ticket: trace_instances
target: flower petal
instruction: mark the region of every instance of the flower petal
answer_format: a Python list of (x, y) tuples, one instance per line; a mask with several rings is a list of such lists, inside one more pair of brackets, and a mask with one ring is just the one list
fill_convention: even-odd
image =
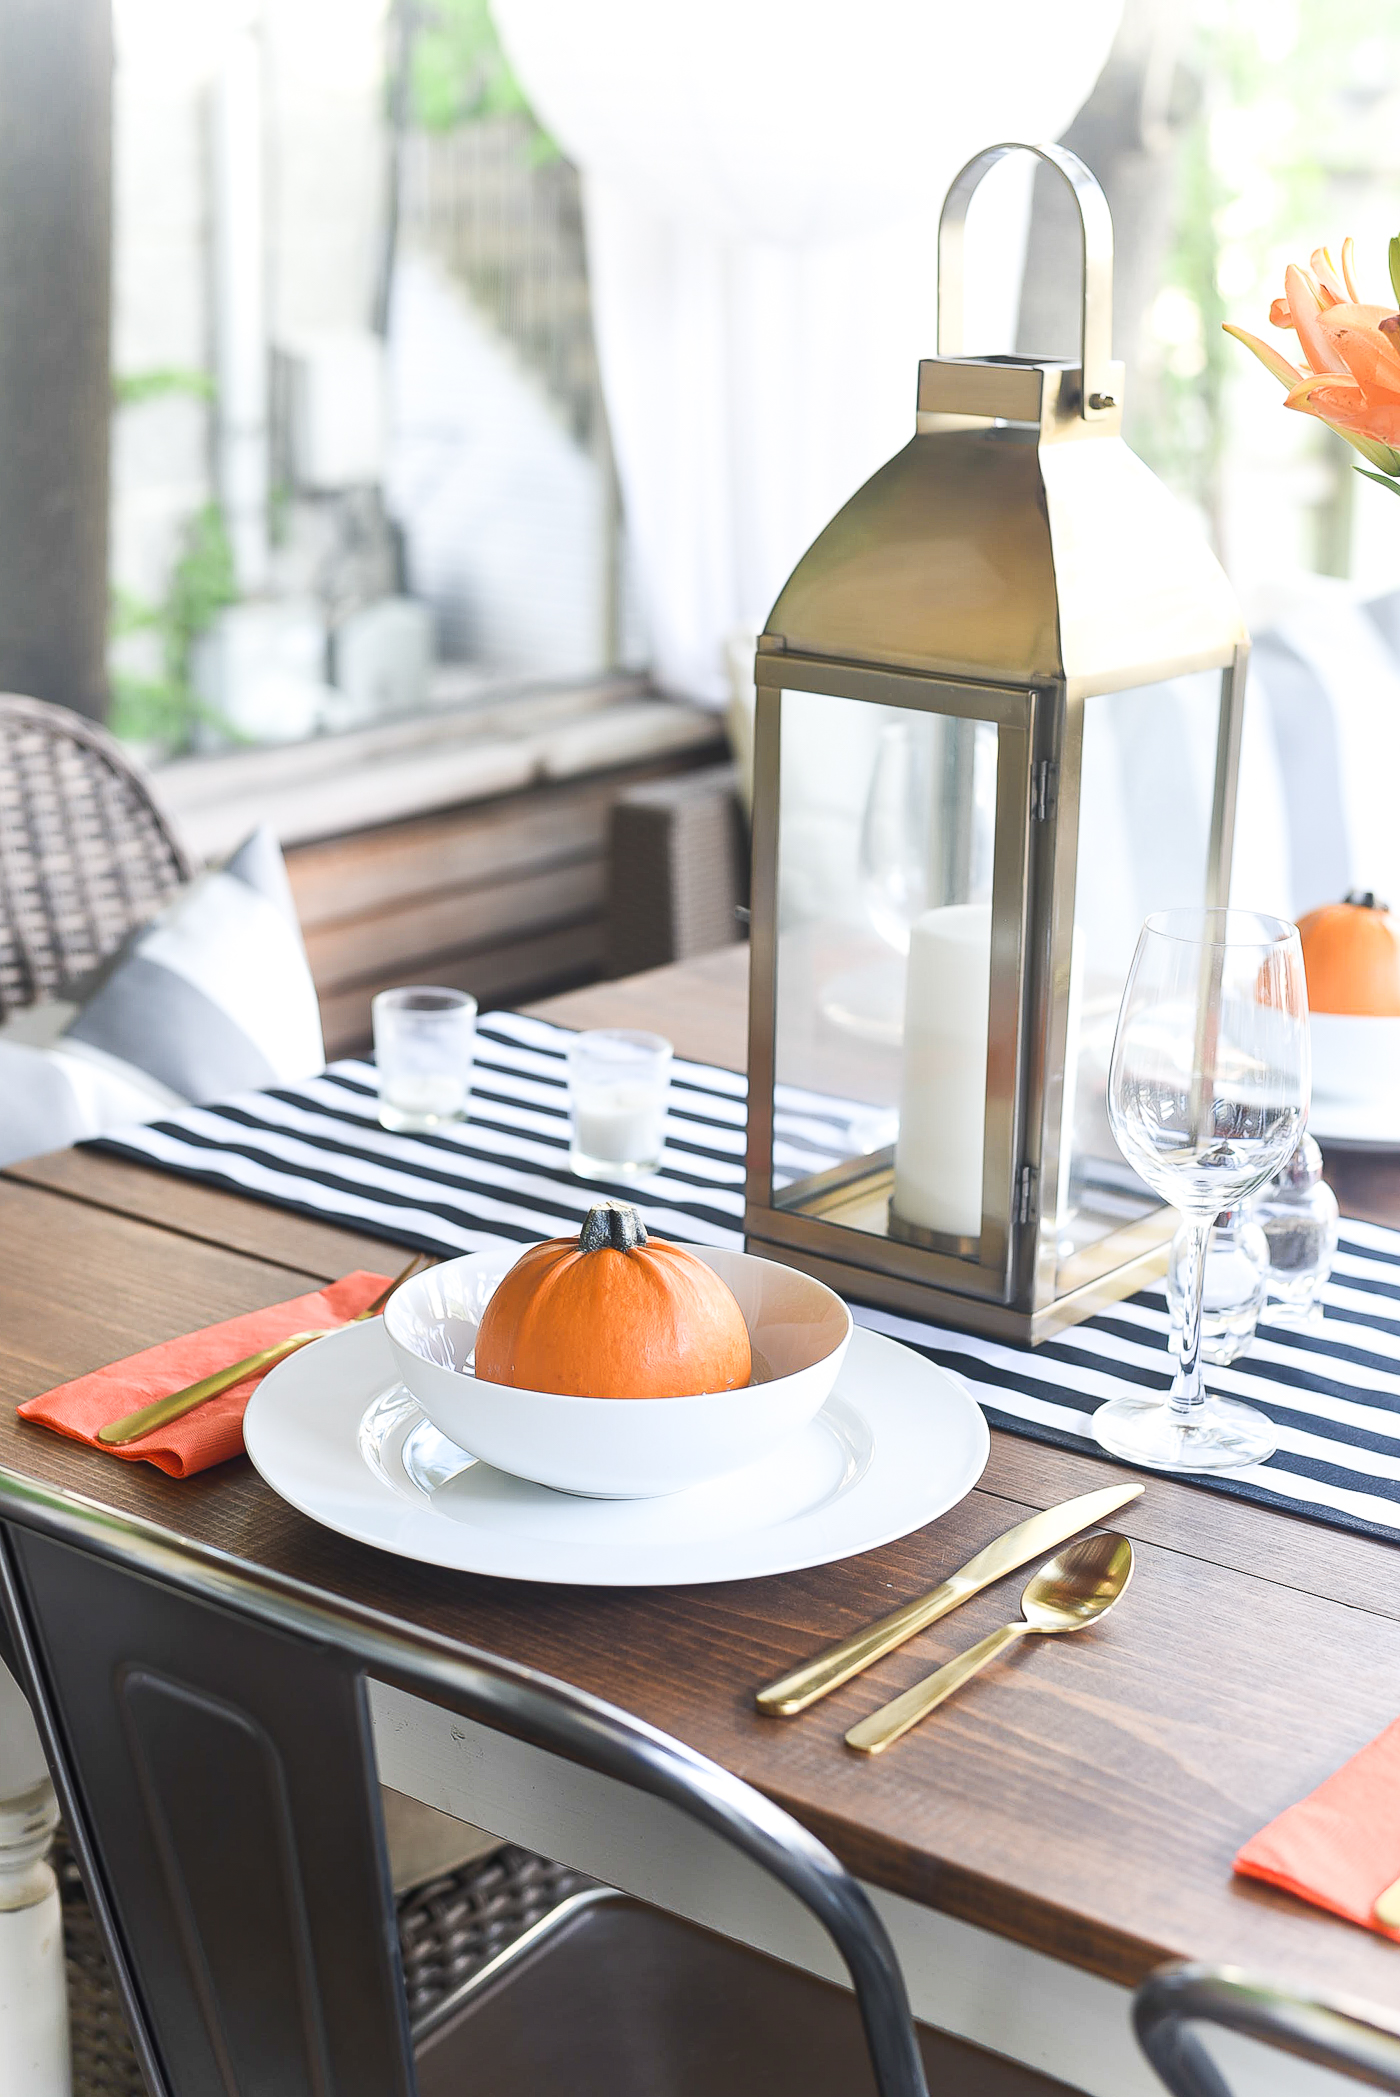
[(1320, 325), (1320, 299), (1307, 274), (1295, 265), (1290, 265), (1285, 274), (1286, 295), (1301, 345), (1314, 372), (1345, 369), (1345, 361), (1328, 340)]
[(1291, 312), (1285, 298), (1275, 298), (1271, 304), (1269, 317), (1272, 324), (1277, 327), (1292, 329), (1294, 324)]
[(1291, 361), (1270, 344), (1231, 323), (1222, 323), (1224, 331), (1247, 346), (1271, 372), (1278, 379), (1288, 387), (1295, 387), (1305, 376)]
[(1343, 359), (1347, 368), (1369, 391), (1400, 398), (1400, 347), (1373, 322), (1354, 323), (1340, 317), (1346, 315), (1380, 313), (1384, 319), (1383, 310), (1352, 305), (1339, 305), (1320, 317), (1318, 324)]
[(1353, 390), (1340, 383), (1308, 387), (1305, 381), (1304, 387), (1297, 388), (1286, 398), (1285, 405), (1316, 416), (1345, 435), (1352, 433), (1390, 447), (1400, 446), (1400, 403), (1380, 405), (1366, 402), (1359, 386)]
[(1353, 239), (1349, 236), (1343, 242), (1341, 258), (1343, 276), (1349, 298), (1354, 302), (1359, 302), (1359, 294), (1356, 287), (1353, 268), (1355, 252)]
[(1310, 259), (1313, 274), (1321, 291), (1330, 295), (1331, 299), (1340, 304), (1348, 297), (1347, 290), (1338, 275), (1329, 252), (1325, 247), (1314, 251)]
[(1361, 382), (1348, 374), (1326, 373), (1305, 375), (1288, 393), (1284, 404), (1289, 407), (1305, 407), (1310, 412), (1331, 412), (1331, 404), (1338, 402), (1355, 402), (1363, 407), (1367, 397)]

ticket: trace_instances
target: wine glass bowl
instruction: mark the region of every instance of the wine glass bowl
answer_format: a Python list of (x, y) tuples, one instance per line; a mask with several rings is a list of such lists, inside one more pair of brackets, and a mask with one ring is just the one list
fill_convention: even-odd
[(1232, 1469), (1265, 1460), (1275, 1447), (1274, 1427), (1261, 1412), (1204, 1393), (1199, 1360), (1201, 1293), (1205, 1258), (1213, 1219), (1263, 1185), (1289, 1159), (1303, 1132), (1311, 1087), (1306, 992), (1297, 930), (1283, 919), (1222, 908), (1168, 911), (1149, 918), (1140, 936), (1120, 1009), (1109, 1073), (1108, 1116), (1122, 1154), (1151, 1190), (1184, 1214), (1193, 1240), (1184, 1268), (1186, 1319), (1179, 1365), (1169, 1396), (1121, 1397), (1100, 1408), (1094, 1419), (1096, 1437), (1114, 1454), (1157, 1468), (1188, 1471)]
[(859, 852), (860, 891), (869, 920), (879, 937), (898, 954), (908, 955), (912, 922), (928, 907), (933, 779), (932, 723), (915, 713), (882, 728), (862, 823)]

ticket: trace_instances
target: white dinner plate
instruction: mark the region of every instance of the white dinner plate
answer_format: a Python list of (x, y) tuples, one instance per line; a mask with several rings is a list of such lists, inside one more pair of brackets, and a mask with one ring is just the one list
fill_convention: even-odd
[(1392, 1096), (1384, 1100), (1354, 1101), (1320, 1097), (1315, 1094), (1310, 1107), (1308, 1129), (1323, 1149), (1354, 1150), (1400, 1150), (1400, 1098)]
[(978, 1405), (960, 1380), (885, 1336), (857, 1327), (834, 1392), (814, 1421), (759, 1462), (740, 1472), (664, 1498), (620, 1501), (578, 1497), (529, 1483), (473, 1459), (436, 1433), (400, 1381), (381, 1319), (336, 1331), (279, 1364), (254, 1392), (243, 1422), (248, 1455), (271, 1488), (310, 1519), (352, 1538), (405, 1557), (478, 1574), (563, 1584), (637, 1586), (701, 1583), (773, 1575), (860, 1554), (924, 1526), (965, 1497), (981, 1475), (989, 1450), (988, 1429)]

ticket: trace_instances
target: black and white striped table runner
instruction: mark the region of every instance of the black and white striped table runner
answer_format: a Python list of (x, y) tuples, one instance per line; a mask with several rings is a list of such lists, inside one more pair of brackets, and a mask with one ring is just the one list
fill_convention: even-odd
[[(470, 1118), (435, 1136), (393, 1135), (379, 1128), (373, 1066), (346, 1060), (310, 1082), (181, 1112), (106, 1140), (100, 1147), (329, 1221), (449, 1256), (506, 1240), (522, 1244), (576, 1230), (591, 1201), (617, 1184), (578, 1180), (570, 1170), (564, 1030), (524, 1016), (495, 1012), (479, 1021)], [(1279, 1427), (1279, 1452), (1264, 1466), (1201, 1485), (1352, 1529), (1400, 1538), (1400, 1232), (1347, 1222), (1317, 1331), (1262, 1324), (1251, 1351), (1228, 1369), (1207, 1370), (1210, 1387), (1261, 1406)], [(1087, 1423), (1096, 1406), (1127, 1388), (1166, 1385), (1167, 1306), (1159, 1284), (1031, 1351), (854, 1303), (857, 1321), (897, 1338), (964, 1377), (994, 1426), (1054, 1444), (1096, 1450)], [(694, 1243), (742, 1245), (746, 1080), (732, 1071), (676, 1060), (662, 1170), (626, 1190), (650, 1228)], [(775, 1164), (780, 1173), (806, 1174), (849, 1154), (848, 1131), (870, 1112), (857, 1104), (781, 1087), (777, 1098)]]

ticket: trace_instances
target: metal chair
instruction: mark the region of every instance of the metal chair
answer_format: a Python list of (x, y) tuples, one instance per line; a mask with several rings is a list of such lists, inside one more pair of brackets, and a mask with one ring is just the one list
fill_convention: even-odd
[(65, 708), (14, 694), (0, 694), (0, 1016), (48, 996), (107, 957), (130, 931), (146, 921), (194, 870), (194, 863), (133, 762), (108, 733)]
[[(0, 1470), (0, 1575), (5, 1615), (152, 2097), (254, 2092), (264, 2097), (412, 2097), (418, 2085), (402, 1980), (369, 1717), (367, 1676), (667, 1802), (780, 1882), (828, 1932), (850, 1974), (879, 2097), (926, 2097), (927, 2087), (900, 1968), (882, 1925), (856, 1880), (801, 1826), (723, 1769), (628, 1715), (531, 1672), (185, 1543), (177, 1548), (154, 1527)], [(424, 2053), (424, 2090), (444, 2088), (442, 2060)]]
[(1287, 1995), (1236, 1969), (1185, 1964), (1156, 1971), (1138, 1989), (1133, 2006), (1134, 2026), (1142, 2049), (1172, 2097), (1230, 2097), (1229, 2086), (1191, 2025), (1205, 2023), (1229, 2030), (1388, 2091), (1400, 2092), (1400, 2019), (1342, 1999), (1304, 1998)]

